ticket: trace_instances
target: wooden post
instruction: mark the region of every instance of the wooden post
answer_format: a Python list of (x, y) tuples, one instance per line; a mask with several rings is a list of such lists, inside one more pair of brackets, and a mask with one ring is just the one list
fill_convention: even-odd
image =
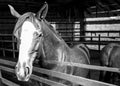
[(0, 70), (0, 80), (2, 78), (1, 69)]
[(5, 50), (3, 48), (3, 57), (5, 57)]
[(15, 45), (14, 36), (12, 34), (12, 46), (13, 54), (13, 58), (15, 58)]
[(92, 31), (91, 33), (90, 41), (91, 43), (93, 38), (92, 35)]
[(2, 79), (1, 68), (0, 71), (0, 86), (3, 86)]
[(98, 42), (98, 48), (100, 54), (100, 45), (101, 47), (100, 39), (100, 35), (99, 33)]
[(85, 41), (85, 37), (84, 39), (85, 33), (85, 18), (84, 13), (84, 9), (81, 9), (80, 20), (80, 36), (82, 36), (80, 39), (80, 41)]
[(3, 57), (5, 57), (5, 52), (4, 45), (4, 41), (3, 40), (4, 40), (2, 36), (2, 38), (2, 45)]

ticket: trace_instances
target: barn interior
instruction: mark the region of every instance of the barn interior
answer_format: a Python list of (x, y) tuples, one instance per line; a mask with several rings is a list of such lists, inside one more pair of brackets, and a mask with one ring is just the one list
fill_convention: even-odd
[[(119, 13), (120, 5), (119, 7), (120, 1), (118, 0), (83, 0), (85, 1), (79, 0), (51, 0), (53, 1), (45, 0), (24, 0), (26, 1), (22, 0), (17, 1), (9, 0), (3, 1), (5, 0), (0, 0), (0, 20), (1, 18), (0, 24), (2, 28), (0, 30), (1, 33), (12, 33), (14, 27), (15, 21), (16, 23), (15, 17), (11, 16), (10, 12), (9, 11), (8, 4), (10, 4), (14, 6), (17, 11), (21, 14), (26, 13), (24, 12), (33, 11), (31, 12), (37, 13), (38, 11), (44, 3), (45, 1), (49, 4), (49, 8), (48, 13), (46, 18), (49, 22), (53, 23), (53, 27), (54, 25), (56, 29), (65, 28), (66, 30), (60, 32), (62, 35), (62, 32), (65, 32), (62, 36), (65, 34), (69, 36), (69, 35), (76, 34), (73, 30), (75, 29), (72, 28), (77, 28), (76, 31), (77, 29), (80, 33), (77, 34), (81, 37), (81, 40), (85, 40), (82, 37), (83, 36), (85, 36), (85, 31), (100, 30), (100, 29), (103, 31), (100, 27), (100, 23), (103, 26), (104, 30), (110, 30), (107, 28), (110, 28), (112, 30), (119, 30), (119, 25), (114, 25), (119, 23)], [(67, 34), (67, 30), (70, 30), (73, 32), (69, 34)], [(115, 28), (109, 25), (112, 24), (117, 28), (113, 29), (113, 28)], [(80, 41), (79, 37), (77, 40), (77, 38), (76, 38), (75, 40)], [(66, 38), (66, 41), (71, 41)], [(96, 34), (92, 33), (91, 36)], [(71, 40), (74, 40), (74, 36)], [(7, 22), (6, 20), (7, 18)], [(98, 33), (97, 35), (99, 35)], [(106, 34), (105, 36), (107, 36)]]
[[(17, 50), (16, 43), (14, 48), (11, 42), (11, 45), (9, 41), (2, 41), (5, 40), (12, 40), (11, 35), (7, 35), (13, 33), (14, 26), (17, 20), (16, 19), (16, 18), (11, 15), (10, 12), (8, 5), (9, 4), (13, 6), (20, 14), (22, 14), (26, 12), (32, 12), (37, 13), (46, 1), (47, 2), (49, 7), (48, 12), (46, 18), (46, 20), (52, 24), (54, 28), (58, 31), (60, 36), (62, 36), (62, 37), (69, 46), (73, 46), (77, 44), (83, 43), (86, 44), (90, 51), (91, 56), (92, 60), (91, 59), (93, 65), (99, 65), (100, 52), (101, 50), (104, 46), (105, 45), (109, 43), (119, 43), (120, 39), (120, 13), (120, 1), (118, 0), (0, 0), (0, 43), (1, 45), (0, 46), (1, 56), (9, 57), (5, 59), (17, 58), (18, 52), (14, 51), (14, 52), (11, 50)], [(93, 76), (94, 74), (98, 75), (100, 73), (97, 71), (93, 71)], [(92, 76), (92, 78), (98, 80), (98, 77)]]
[[(40, 8), (42, 7), (45, 2), (47, 2), (49, 6), (48, 13), (46, 17), (46, 21), (47, 20), (53, 25), (55, 29), (57, 29), (60, 34), (63, 38), (70, 46), (81, 43), (84, 43), (89, 45), (90, 49), (100, 50), (103, 46), (98, 46), (102, 44), (104, 45), (110, 42), (119, 42), (119, 26), (120, 16), (119, 18), (120, 12), (120, 1), (118, 0), (83, 0), (85, 1), (79, 0), (51, 0), (53, 1), (47, 0), (21, 0), (17, 1), (9, 0), (0, 0), (0, 28), (1, 26), (0, 31), (2, 33), (10, 34), (13, 32), (14, 26), (16, 22), (16, 18), (12, 16), (11, 15), (8, 6), (8, 4), (12, 5), (20, 14), (22, 14), (26, 12), (32, 12), (37, 13)], [(109, 37), (109, 38), (104, 39), (104, 37)], [(99, 42), (98, 44), (98, 41), (101, 41), (101, 43)], [(115, 32), (116, 34), (113, 33)], [(99, 38), (102, 37), (103, 37), (103, 38)]]

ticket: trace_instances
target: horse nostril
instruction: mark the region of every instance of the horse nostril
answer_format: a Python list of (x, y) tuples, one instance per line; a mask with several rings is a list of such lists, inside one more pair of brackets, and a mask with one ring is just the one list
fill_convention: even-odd
[(25, 74), (28, 75), (30, 73), (30, 69), (31, 68), (27, 67), (26, 68)]

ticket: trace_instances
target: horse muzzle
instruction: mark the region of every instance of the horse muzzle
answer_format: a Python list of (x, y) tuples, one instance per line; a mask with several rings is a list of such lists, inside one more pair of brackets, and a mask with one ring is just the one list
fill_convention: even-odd
[(17, 75), (18, 80), (21, 81), (27, 81), (25, 82), (29, 81), (29, 77), (28, 76), (26, 77), (19, 75)]
[(16, 75), (18, 80), (21, 81), (28, 81), (30, 78), (31, 72), (30, 74), (30, 69), (31, 68), (27, 67), (23, 69), (19, 69), (19, 72), (17, 67), (16, 69)]

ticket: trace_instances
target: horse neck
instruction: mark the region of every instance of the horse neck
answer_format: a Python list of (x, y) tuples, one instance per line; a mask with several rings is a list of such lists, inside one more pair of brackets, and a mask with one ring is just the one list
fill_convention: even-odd
[(69, 47), (62, 38), (58, 35), (54, 29), (55, 28), (49, 27), (50, 25), (46, 23), (48, 22), (43, 21), (42, 24), (43, 28), (42, 26), (43, 30), (43, 34), (45, 34), (44, 37), (43, 43), (43, 47), (46, 58), (46, 59), (49, 58), (52, 60), (53, 59), (54, 61), (57, 57), (58, 59), (57, 54), (57, 50), (59, 47), (62, 51), (66, 51), (70, 50)]
[(49, 40), (44, 40), (43, 45), (44, 54), (46, 55), (44, 55), (48, 61), (48, 59), (53, 60), (57, 60), (58, 56), (57, 53), (58, 55), (58, 51), (57, 50), (59, 49), (64, 52), (68, 52), (66, 51), (70, 50), (68, 46), (64, 41), (65, 40), (57, 41), (54, 43), (47, 41)]

